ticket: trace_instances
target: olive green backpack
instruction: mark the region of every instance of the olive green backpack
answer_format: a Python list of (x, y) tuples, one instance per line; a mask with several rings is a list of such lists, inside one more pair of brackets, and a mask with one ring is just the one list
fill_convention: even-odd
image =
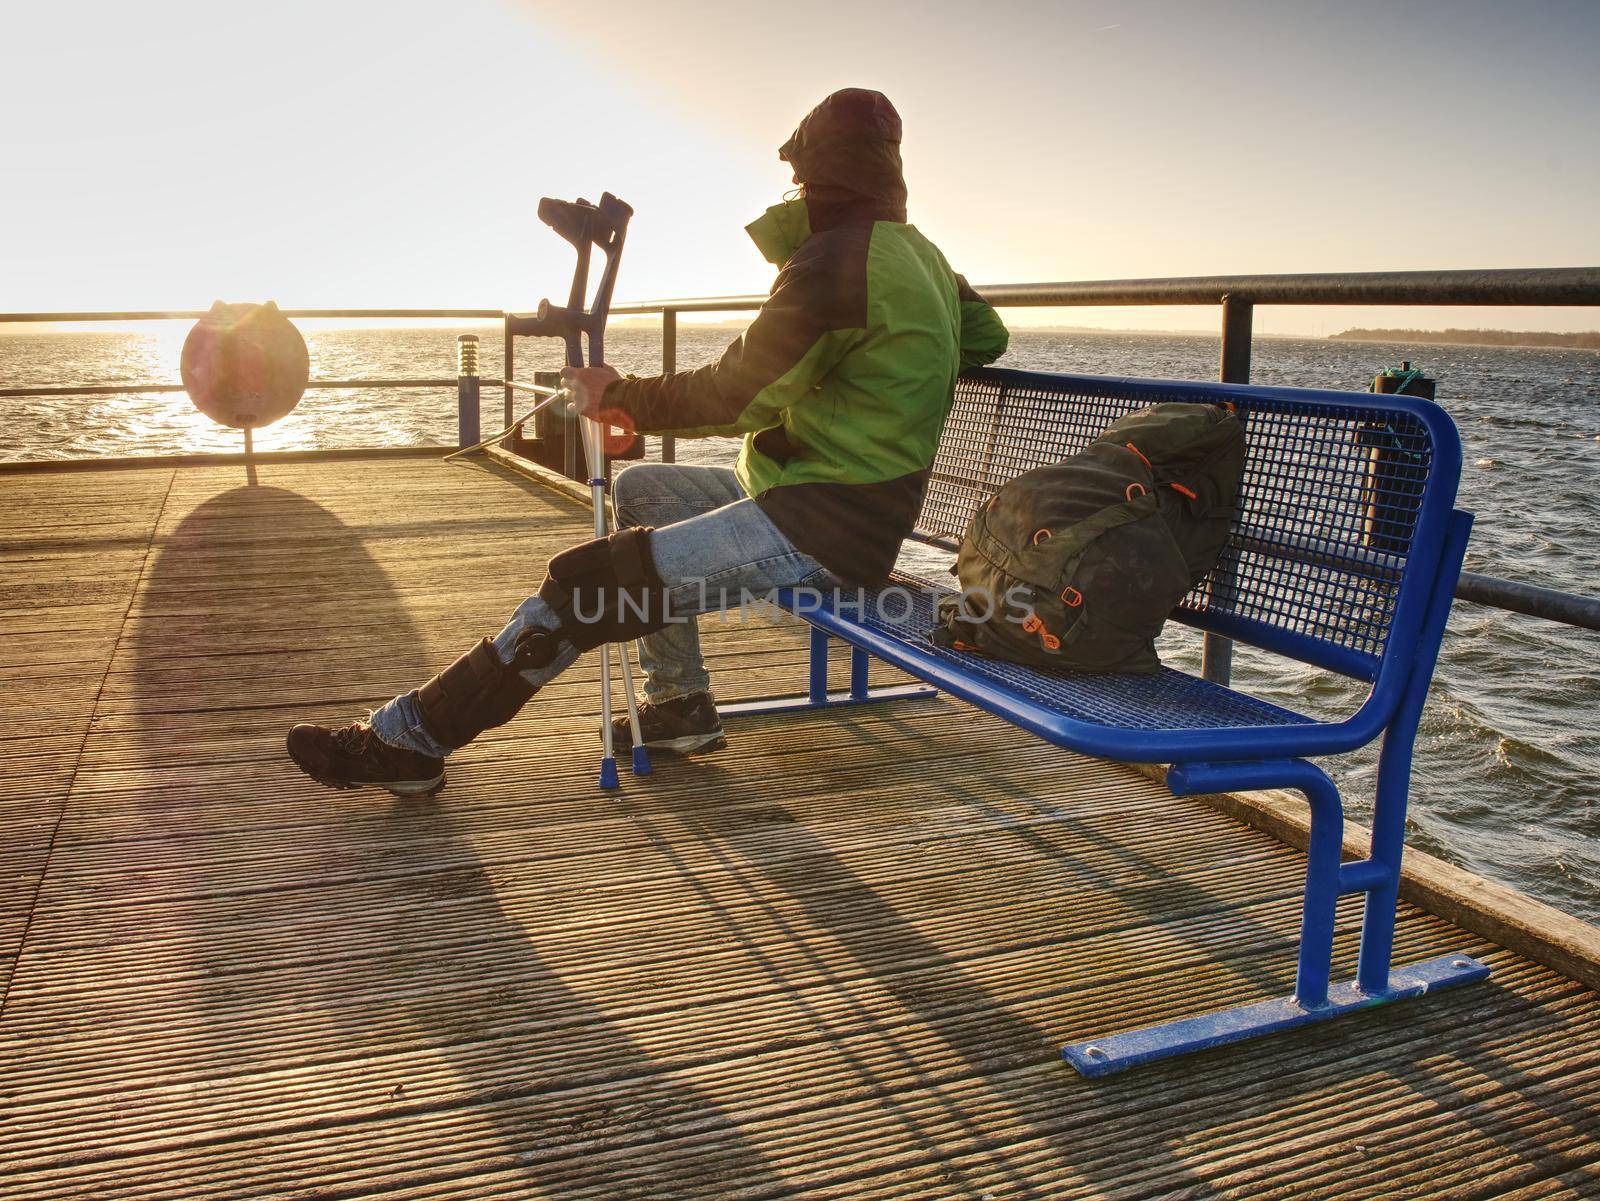
[(1153, 643), (1171, 610), (1212, 568), (1222, 548), (1236, 503), (1245, 450), (1243, 429), (1235, 414), (1221, 406), (1166, 402), (1132, 413), (1111, 425), (1087, 449), (1062, 462), (1033, 469), (1005, 484), (973, 519), (961, 545), (955, 569), (963, 591), (940, 602), (935, 643), (1027, 664), (1090, 671), (1153, 673), (1160, 665)]

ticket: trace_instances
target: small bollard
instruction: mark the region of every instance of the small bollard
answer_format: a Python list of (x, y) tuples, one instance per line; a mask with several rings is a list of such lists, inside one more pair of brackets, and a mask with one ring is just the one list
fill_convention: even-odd
[[(1368, 461), (1365, 486), (1366, 525), (1362, 538), (1368, 549), (1404, 553), (1409, 546), (1411, 532), (1426, 480), (1404, 448), (1404, 436), (1389, 428), (1366, 425), (1357, 430), (1358, 444), (1368, 448)], [(1370, 388), (1373, 393), (1411, 395), (1434, 401), (1437, 380), (1426, 376), (1420, 368), (1413, 369), (1410, 361), (1402, 361), (1399, 369), (1387, 368), (1376, 376)]]
[(458, 448), (465, 448), (480, 442), (480, 407), (479, 340), (476, 334), (463, 334), (458, 336)]

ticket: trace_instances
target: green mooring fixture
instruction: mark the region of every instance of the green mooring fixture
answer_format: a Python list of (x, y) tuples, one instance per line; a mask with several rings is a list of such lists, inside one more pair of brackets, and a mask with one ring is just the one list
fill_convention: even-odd
[(1375, 377), (1370, 390), (1375, 393), (1417, 396), (1430, 400), (1435, 399), (1436, 380), (1425, 375), (1422, 368), (1413, 368), (1410, 361), (1402, 361), (1399, 368), (1386, 368)]
[[(1410, 538), (1411, 513), (1425, 483), (1425, 476), (1401, 449), (1402, 437), (1389, 425), (1368, 424), (1362, 427), (1358, 435), (1362, 444), (1368, 448), (1367, 491), (1367, 517), (1363, 538), (1367, 548), (1378, 551), (1403, 551)], [(1406, 359), (1396, 368), (1386, 368), (1375, 376), (1370, 391), (1377, 394), (1417, 396), (1430, 401), (1435, 399), (1436, 381)]]

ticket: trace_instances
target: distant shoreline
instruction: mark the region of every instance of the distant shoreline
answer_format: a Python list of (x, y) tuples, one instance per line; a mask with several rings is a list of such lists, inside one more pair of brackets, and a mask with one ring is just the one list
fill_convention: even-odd
[(1457, 329), (1433, 330), (1365, 328), (1356, 328), (1329, 335), (1329, 340), (1497, 347), (1583, 349), (1600, 350), (1600, 331), (1577, 332), (1519, 331), (1484, 329)]
[[(1333, 341), (1425, 345), (1456, 345), (1492, 348), (1578, 349), (1600, 351), (1600, 331), (1572, 332), (1465, 329), (1426, 330), (1391, 328), (1354, 328), (1331, 334), (1255, 332), (1254, 341), (1318, 342)], [(499, 329), (499, 322), (450, 319), (423, 322), (413, 318), (365, 321), (313, 318), (298, 322), (306, 332), (482, 331)], [(1056, 335), (1092, 338), (1163, 337), (1218, 341), (1219, 331), (1204, 329), (1119, 328), (1094, 326), (1016, 324), (1011, 331), (1016, 336)], [(0, 323), (0, 342), (12, 337), (103, 334), (122, 335), (153, 327), (169, 327), (184, 319), (129, 322), (52, 323)], [(750, 318), (703, 321), (679, 318), (679, 334), (691, 332), (737, 334), (749, 326)], [(614, 319), (610, 324), (614, 331), (651, 331), (660, 329), (659, 316), (632, 316)]]

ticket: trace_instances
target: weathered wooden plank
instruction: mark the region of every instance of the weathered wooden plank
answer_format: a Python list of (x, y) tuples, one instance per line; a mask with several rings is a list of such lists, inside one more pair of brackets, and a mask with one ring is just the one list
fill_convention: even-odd
[[(281, 734), (294, 719), (341, 719), (411, 684), (505, 619), (555, 549), (586, 532), (582, 509), (490, 472), (413, 460), (263, 464), (253, 491), (238, 466), (0, 478), (22, 549), (0, 567), (38, 602), (0, 611), (13, 795), (1, 802), (1, 920), (32, 917), (0, 1019), (0, 1169), (7, 1198), (260, 1197), (1191, 1197), (1586, 1196), (1600, 1162), (1600, 1002), (1580, 986), (1414, 908), (1402, 912), (1398, 960), (1462, 949), (1493, 962), (1493, 983), (1091, 1085), (1055, 1060), (1059, 1042), (1281, 993), (1290, 985), (1303, 861), (1279, 841), (1119, 767), (1062, 754), (948, 700), (730, 722), (730, 749), (597, 793), (593, 655), (451, 763), (448, 791), (428, 802), (316, 789), (282, 759)], [(757, 623), (707, 631), (720, 695), (763, 694), (798, 686), (805, 652), (800, 627)], [(122, 490), (150, 516), (151, 554), (129, 578), (114, 545), (128, 530), (92, 517), (122, 505)], [(1340, 910), (1340, 970), (1349, 971), (1358, 913)], [(88, 649), (61, 660), (57, 632)]]
[(5, 996), (92, 717), (94, 702), (102, 685), (173, 474), (170, 470), (103, 476), (87, 489), (75, 489), (58, 478), (16, 473), (0, 482), (0, 745), (0, 771), (6, 783), (0, 813), (0, 999)]

